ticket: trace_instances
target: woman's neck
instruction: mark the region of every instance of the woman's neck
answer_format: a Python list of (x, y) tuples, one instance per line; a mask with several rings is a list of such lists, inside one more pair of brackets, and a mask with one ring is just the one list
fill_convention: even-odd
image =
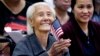
[(79, 25), (82, 30), (86, 35), (87, 37), (88, 35), (88, 23), (80, 23), (78, 22)]
[(46, 32), (41, 32), (35, 31), (36, 37), (37, 35), (38, 40), (43, 48), (46, 48), (47, 45), (48, 35), (50, 33)]
[(66, 11), (58, 10), (60, 9), (55, 8), (57, 17), (58, 17), (59, 22), (60, 20), (61, 25), (65, 24), (69, 19), (69, 16), (67, 12), (67, 8)]
[(25, 0), (20, 0), (16, 1), (12, 0), (1, 0), (6, 7), (14, 14), (17, 14), (22, 11), (22, 10), (25, 6)]
[(61, 15), (62, 16), (67, 14), (67, 8), (66, 11), (58, 9), (59, 8), (55, 8), (57, 14)]

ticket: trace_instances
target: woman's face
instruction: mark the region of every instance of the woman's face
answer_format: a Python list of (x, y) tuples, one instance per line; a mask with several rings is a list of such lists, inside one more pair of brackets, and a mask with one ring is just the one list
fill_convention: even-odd
[(55, 6), (61, 10), (65, 10), (65, 11), (69, 8), (71, 4), (71, 0), (54, 0), (54, 2)]
[(49, 7), (45, 6), (37, 6), (35, 10), (35, 13), (33, 17), (31, 18), (33, 19), (32, 24), (34, 28), (35, 31), (38, 31), (41, 32), (39, 31), (46, 32), (50, 31), (52, 22), (54, 21), (54, 17)]
[(94, 8), (92, 0), (76, 0), (76, 3), (74, 7), (73, 12), (75, 16), (75, 18), (78, 22), (82, 23), (86, 23), (89, 22), (89, 21), (91, 18), (93, 14)]

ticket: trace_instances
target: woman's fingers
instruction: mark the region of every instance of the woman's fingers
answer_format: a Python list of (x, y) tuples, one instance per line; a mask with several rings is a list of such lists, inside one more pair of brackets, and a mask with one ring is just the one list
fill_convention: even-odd
[(56, 54), (58, 54), (62, 52), (66, 49), (66, 51), (71, 44), (70, 42), (72, 41), (69, 39), (61, 39), (58, 41), (54, 42), (53, 46), (52, 47), (53, 52), (52, 50), (52, 52)]

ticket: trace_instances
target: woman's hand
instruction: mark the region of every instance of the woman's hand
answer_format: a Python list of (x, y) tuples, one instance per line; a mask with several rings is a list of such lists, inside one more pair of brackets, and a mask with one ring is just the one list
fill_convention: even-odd
[(59, 40), (55, 42), (54, 42), (52, 46), (48, 52), (49, 56), (57, 56), (63, 54), (65, 52), (67, 52), (65, 51), (69, 49), (67, 48), (72, 44), (70, 42), (72, 41), (69, 39), (61, 39)]

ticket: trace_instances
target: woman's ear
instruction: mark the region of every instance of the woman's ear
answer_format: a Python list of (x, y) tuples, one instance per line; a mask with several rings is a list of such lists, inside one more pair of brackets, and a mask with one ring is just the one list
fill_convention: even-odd
[(34, 26), (34, 24), (33, 19), (29, 19), (29, 22), (32, 27)]

